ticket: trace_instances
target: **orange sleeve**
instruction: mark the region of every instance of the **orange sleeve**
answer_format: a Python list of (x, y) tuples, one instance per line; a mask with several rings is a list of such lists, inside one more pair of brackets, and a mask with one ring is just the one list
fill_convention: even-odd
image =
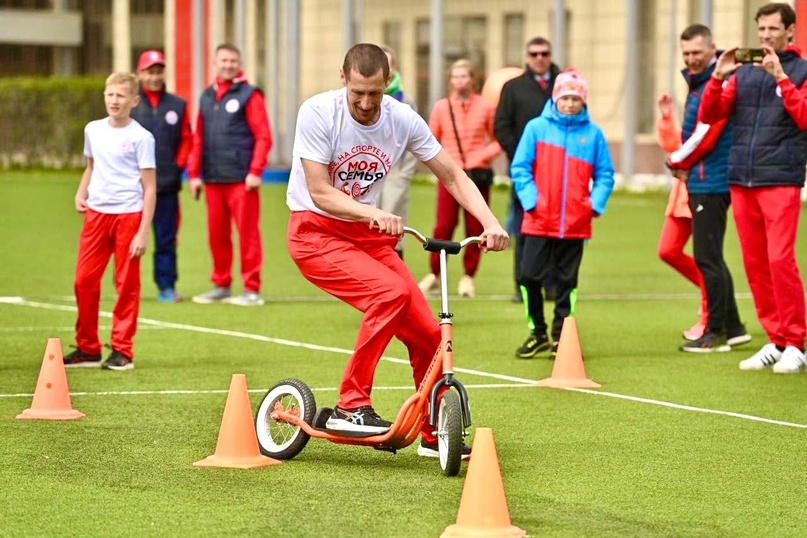
[(667, 118), (659, 117), (656, 123), (656, 128), (659, 146), (667, 153), (671, 153), (677, 150), (682, 145), (681, 136), (681, 129), (673, 117), (671, 116)]

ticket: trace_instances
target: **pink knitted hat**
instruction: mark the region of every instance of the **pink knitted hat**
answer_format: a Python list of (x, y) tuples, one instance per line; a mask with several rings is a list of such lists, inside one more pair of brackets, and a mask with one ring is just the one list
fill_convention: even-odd
[(587, 101), (587, 85), (584, 78), (573, 68), (569, 68), (557, 75), (554, 85), (552, 97), (556, 103), (562, 97), (570, 95), (580, 97), (584, 103)]

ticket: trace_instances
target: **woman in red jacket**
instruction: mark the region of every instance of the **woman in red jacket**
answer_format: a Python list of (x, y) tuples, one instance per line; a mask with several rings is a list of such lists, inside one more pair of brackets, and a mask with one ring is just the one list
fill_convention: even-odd
[[(428, 123), (431, 131), (447, 152), (463, 169), (474, 182), (488, 204), (493, 175), (490, 161), (503, 151), (493, 134), (494, 108), (475, 91), (472, 65), (468, 60), (460, 59), (453, 63), (449, 70), (450, 95), (435, 103)], [(459, 221), (460, 206), (442, 184), (438, 183), (436, 214), (436, 223), (433, 233), (433, 238), (450, 240)], [(476, 245), (469, 245), (464, 252), (464, 265), (465, 273), (458, 285), (458, 294), (465, 297), (475, 297), (474, 276), (478, 268), (480, 251)], [(433, 252), (430, 259), (430, 272), (419, 283), (420, 289), (426, 294), (436, 293), (439, 288), (439, 256)], [(476, 236), (482, 233), (483, 227), (467, 210), (464, 214), (466, 236)]]

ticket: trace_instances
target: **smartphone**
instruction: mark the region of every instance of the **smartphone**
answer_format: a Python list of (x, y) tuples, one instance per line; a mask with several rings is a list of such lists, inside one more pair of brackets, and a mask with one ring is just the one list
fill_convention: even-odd
[(739, 48), (735, 50), (734, 56), (736, 62), (745, 64), (750, 63), (761, 63), (765, 54), (763, 49), (743, 48)]

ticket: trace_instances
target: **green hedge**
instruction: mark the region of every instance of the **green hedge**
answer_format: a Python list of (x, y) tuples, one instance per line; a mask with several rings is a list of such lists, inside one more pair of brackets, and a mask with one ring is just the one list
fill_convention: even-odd
[(83, 166), (83, 129), (87, 122), (106, 116), (103, 100), (104, 77), (55, 77), (45, 78), (15, 77), (0, 79), (0, 168), (62, 168)]

